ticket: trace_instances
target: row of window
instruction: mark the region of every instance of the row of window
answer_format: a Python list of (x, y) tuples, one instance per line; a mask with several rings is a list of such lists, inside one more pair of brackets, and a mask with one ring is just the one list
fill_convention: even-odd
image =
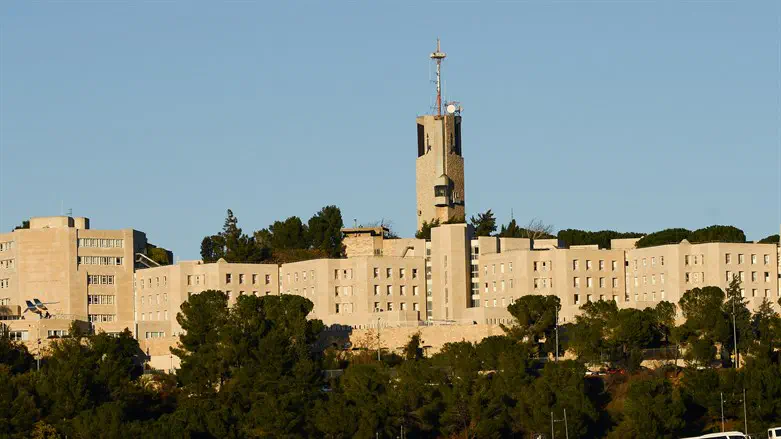
[(77, 260), (79, 265), (105, 265), (118, 266), (123, 264), (123, 257), (103, 256), (79, 256)]
[(155, 312), (157, 313), (156, 314), (152, 312), (145, 313), (141, 313), (141, 319), (142, 321), (146, 321), (161, 320), (161, 317), (163, 317), (163, 320), (168, 320), (168, 311), (164, 310), (162, 315), (160, 311)]
[[(576, 293), (573, 296), (573, 301), (575, 305), (579, 305), (581, 303), (580, 294)], [(593, 302), (593, 294), (586, 294), (586, 302)], [(618, 295), (612, 295), (611, 301), (618, 303)], [(602, 301), (606, 300), (606, 296), (603, 294), (601, 294), (597, 297)], [(661, 300), (665, 300), (665, 290), (660, 291), (661, 296)], [(652, 301), (656, 301), (656, 292), (652, 292), (651, 295), (652, 297)], [(644, 301), (648, 301), (648, 293), (643, 293)], [(625, 302), (629, 302), (630, 300), (628, 295), (625, 295), (624, 298)], [(639, 296), (636, 292), (635, 297), (635, 302), (639, 301)]]
[(161, 338), (165, 337), (165, 332), (163, 331), (148, 331), (146, 332), (145, 333), (145, 337), (146, 339), (153, 338)]
[[(751, 298), (758, 297), (758, 290), (756, 289), (752, 289), (751, 292)], [(764, 297), (770, 297), (771, 293), (770, 294), (770, 289), (764, 289)], [(741, 297), (746, 297), (746, 293), (744, 288), (739, 289), (741, 293)]]
[(0, 298), (0, 306), (6, 306), (10, 305), (11, 301), (11, 299), (9, 298)]
[[(407, 292), (407, 286), (402, 284), (399, 288), (399, 296), (405, 296)], [(393, 285), (387, 285), (385, 288), (386, 295), (389, 296), (393, 295)], [(373, 292), (374, 290), (374, 296), (379, 296), (381, 291), (381, 285), (374, 285)], [(413, 296), (419, 296), (419, 286), (415, 285), (412, 289)]]
[(684, 258), (684, 264), (685, 266), (689, 266), (691, 261), (692, 263), (691, 265), (705, 264), (705, 257), (704, 253), (699, 255), (685, 255)]
[[(755, 254), (750, 254), (750, 260), (752, 265), (756, 265), (758, 262), (758, 256)], [(732, 255), (729, 253), (725, 253), (725, 264), (732, 264)], [(770, 265), (770, 254), (765, 254), (763, 258), (764, 265)], [(738, 264), (744, 264), (745, 261), (744, 254), (738, 254)]]
[[(593, 288), (593, 277), (586, 277), (586, 288)], [(606, 288), (606, 278), (600, 277), (598, 282), (599, 288)], [(573, 287), (580, 287), (580, 277), (573, 277)], [(618, 278), (611, 278), (611, 288), (618, 288)], [(643, 276), (644, 282), (645, 283), (646, 276)], [(637, 280), (637, 277), (634, 278)], [(655, 279), (655, 275), (653, 278)]]
[(93, 305), (110, 305), (115, 303), (115, 295), (94, 295), (90, 294), (88, 297), (88, 304)]
[[(246, 274), (238, 274), (238, 283), (241, 285), (246, 284)], [(233, 280), (233, 277), (232, 273), (226, 273), (225, 278), (225, 284), (231, 284)], [(255, 285), (258, 284), (258, 274), (251, 274), (251, 284)], [(265, 283), (266, 285), (270, 284), (271, 276), (269, 275), (265, 275)], [(188, 285), (191, 285), (190, 280), (188, 275)], [(198, 279), (195, 280), (198, 282)]]
[[(745, 282), (745, 271), (740, 271), (736, 274), (730, 271), (726, 271), (726, 282), (731, 282), (736, 276), (741, 282)], [(752, 270), (751, 275), (751, 282), (758, 282), (758, 272)], [(770, 272), (764, 272), (764, 282), (768, 283), (771, 281)]]
[[(501, 262), (500, 267), (500, 274), (506, 273), (505, 272), (505, 264)], [(492, 264), (491, 269), (491, 274), (496, 274), (496, 264)], [(513, 266), (512, 262), (508, 262), (508, 271), (511, 272), (513, 271)], [(488, 265), (484, 265), (484, 273), (487, 277), (488, 273)]]
[(552, 269), (552, 261), (548, 260), (550, 261), (534, 261), (533, 264), (533, 271), (537, 272), (538, 271), (551, 271)]
[(87, 275), (87, 285), (115, 285), (115, 275)]
[[(311, 270), (308, 272), (304, 270), (301, 273), (301, 277), (303, 281), (307, 281), (307, 273), (309, 273), (309, 277), (311, 281), (315, 281), (315, 271)], [(295, 283), (299, 281), (299, 275), (298, 271), (293, 273)], [(289, 284), (291, 280), (291, 273), (287, 273), (287, 283)], [(335, 278), (338, 279), (338, 271), (340, 270), (335, 270)], [(352, 270), (350, 270), (349, 278), (353, 277), (352, 276)], [(266, 276), (268, 281), (267, 284), (270, 282), (270, 277)], [(281, 273), (280, 275), (280, 283), (281, 281)]]
[[(651, 274), (650, 278), (651, 280), (651, 285), (656, 285), (657, 281), (655, 280), (657, 279), (656, 274)], [(661, 284), (665, 284), (665, 274), (660, 272), (659, 277), (659, 281)], [(634, 286), (639, 287), (640, 282), (640, 278), (636, 275), (634, 277)], [(648, 282), (648, 276), (643, 274), (642, 279), (642, 284), (647, 286)], [(627, 289), (630, 287), (629, 274), (627, 274), (625, 281), (626, 281)], [(702, 275), (703, 282), (704, 280), (704, 272)]]
[[(573, 259), (572, 264), (572, 268), (575, 272), (580, 269), (580, 261), (577, 259)], [(606, 260), (598, 260), (598, 271), (605, 271), (606, 264)], [(591, 260), (585, 260), (585, 270), (593, 270), (593, 265)], [(618, 268), (618, 262), (615, 260), (611, 260), (611, 271), (616, 271)]]
[(541, 287), (543, 288), (547, 288), (549, 287), (553, 288), (553, 278), (534, 278), (533, 281), (533, 285), (535, 289), (537, 289)]
[[(153, 297), (154, 296), (150, 295), (146, 296), (148, 299), (148, 301), (145, 301), (145, 296), (141, 296), (140, 297), (142, 307), (146, 303), (151, 306), (155, 304), (159, 305), (161, 302), (161, 295), (157, 293), (154, 297), (155, 297), (155, 302), (153, 302)], [(163, 303), (167, 303), (167, 293), (163, 293), (162, 296)]]
[[(506, 289), (506, 285), (505, 280), (501, 280), (500, 283), (501, 291), (505, 291)], [(492, 288), (493, 292), (497, 292), (497, 281), (492, 281)], [(485, 281), (484, 286), (484, 290), (487, 294), (489, 291), (489, 283)], [(514, 288), (514, 279), (510, 279), (509, 282), (509, 286), (510, 288)]]
[(0, 252), (6, 251), (12, 249), (13, 247), (13, 241), (7, 241), (5, 242), (0, 242)]
[[(144, 289), (146, 284), (147, 288), (152, 288), (153, 285), (152, 278), (144, 279), (142, 278), (137, 281), (140, 289)], [(161, 286), (161, 277), (155, 277), (155, 286)], [(162, 276), (162, 285), (165, 286), (167, 285), (167, 276)]]
[[(394, 302), (386, 302), (386, 306), (383, 310), (381, 302), (374, 302), (374, 312), (390, 311), (394, 311)], [(399, 302), (399, 310), (404, 311), (408, 310), (407, 303), (405, 302)], [(412, 303), (412, 311), (419, 311), (419, 303)]]
[(116, 320), (116, 316), (113, 314), (89, 314), (88, 317), (89, 322), (94, 323), (100, 323), (113, 322)]
[(78, 238), (78, 247), (95, 248), (123, 248), (123, 239), (111, 239), (89, 238)]
[(0, 289), (10, 288), (10, 279), (6, 278), (7, 279), (0, 279)]
[[(650, 260), (652, 268), (656, 266), (657, 258), (655, 257), (651, 257)], [(648, 262), (648, 258), (642, 258), (642, 266), (647, 268)], [(635, 271), (638, 269), (638, 261), (636, 258), (633, 262), (633, 267)], [(660, 265), (663, 266), (665, 265), (664, 260), (664, 256), (660, 256), (659, 259)], [(702, 260), (704, 264), (704, 255), (702, 255)], [(626, 265), (628, 266), (629, 261), (626, 261)], [(687, 264), (688, 266), (688, 261)]]
[[(488, 308), (489, 307), (495, 307), (500, 306), (504, 308), (508, 306), (507, 299), (504, 297), (500, 298), (502, 299), (494, 298), (491, 300), (484, 300), (484, 307)], [(473, 306), (478, 307), (480, 306), (480, 300), (473, 300)], [(513, 304), (515, 300), (511, 295), (509, 298), (509, 304)]]
[(5, 260), (0, 260), (0, 268), (9, 269), (13, 269), (14, 267), (14, 259), (3, 259)]
[[(407, 279), (407, 272), (406, 268), (398, 268), (398, 275), (399, 279)], [(393, 268), (385, 268), (385, 278), (388, 279), (393, 278)], [(380, 268), (374, 266), (373, 271), (373, 279), (380, 279)], [(418, 279), (418, 268), (411, 268), (411, 279)]]

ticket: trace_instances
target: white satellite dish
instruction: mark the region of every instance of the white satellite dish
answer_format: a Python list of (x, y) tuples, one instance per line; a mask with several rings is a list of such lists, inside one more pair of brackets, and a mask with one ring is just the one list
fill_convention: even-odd
[(452, 104), (449, 104), (446, 108), (446, 110), (448, 114), (452, 114), (455, 113), (456, 109), (456, 106)]

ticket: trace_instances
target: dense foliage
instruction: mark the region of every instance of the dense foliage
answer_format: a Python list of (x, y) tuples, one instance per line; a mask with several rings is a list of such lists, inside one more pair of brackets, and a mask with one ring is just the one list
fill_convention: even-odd
[(238, 220), (230, 209), (227, 215), (222, 231), (218, 234), (205, 237), (201, 244), (201, 257), (206, 262), (214, 262), (222, 258), (228, 262), (245, 263), (285, 263), (318, 258), (334, 258), (343, 257), (344, 251), (342, 230), (343, 222), (340, 209), (335, 206), (325, 206), (305, 223), (299, 217), (293, 216), (283, 221), (276, 221), (267, 228), (256, 231), (251, 235), (246, 235), (238, 225)]
[[(225, 293), (212, 290), (192, 295), (176, 317), (183, 330), (177, 347), (171, 350), (183, 360), (175, 375), (141, 373), (139, 344), (128, 331), (117, 336), (80, 334), (75, 326), (71, 337), (54, 341), (39, 370), (25, 347), (0, 334), (0, 437), (105, 438), (527, 438), (539, 433), (549, 436), (552, 418), (556, 437), (564, 437), (564, 421), (570, 438), (675, 438), (720, 430), (722, 401), (727, 429), (743, 429), (743, 392), (745, 390), (749, 430), (756, 437), (781, 419), (781, 365), (777, 354), (781, 343), (781, 318), (767, 301), (753, 314), (746, 308), (734, 282), (726, 293), (714, 286), (688, 291), (679, 303), (686, 323), (675, 327), (676, 304), (661, 302), (654, 309), (620, 309), (611, 301), (587, 302), (574, 323), (557, 326), (558, 297), (526, 295), (508, 307), (516, 323), (505, 327), (505, 335), (487, 337), (478, 343), (451, 342), (433, 356), (424, 356), (425, 339), (420, 334), (414, 334), (398, 354), (383, 352), (379, 362), (373, 349), (343, 350), (334, 345), (321, 354), (312, 347), (324, 340), (321, 321), (306, 319), (314, 304), (300, 296), (240, 296), (230, 308)], [(639, 364), (650, 350), (680, 344), (687, 349), (682, 369), (678, 358), (667, 358), (668, 365), (651, 372)], [(739, 369), (720, 366), (712, 361), (715, 344), (724, 344), (721, 366), (730, 366), (730, 317), (735, 313), (739, 348), (746, 365)], [(586, 367), (623, 367), (627, 372), (590, 377)], [(577, 358), (552, 362), (557, 329), (560, 336), (560, 355), (566, 350)], [(326, 379), (323, 370), (338, 367), (344, 370), (342, 376)]]
[(640, 238), (645, 234), (632, 232), (618, 232), (610, 230), (604, 230), (595, 232), (575, 229), (564, 229), (557, 232), (557, 238), (561, 241), (570, 246), (577, 245), (597, 245), (601, 248), (606, 249), (611, 249), (611, 239)]
[(741, 243), (746, 242), (746, 237), (743, 231), (733, 226), (714, 225), (693, 231), (682, 228), (673, 228), (663, 230), (646, 235), (636, 242), (636, 247), (639, 248), (679, 243), (685, 239), (692, 243), (721, 242), (726, 242)]
[(758, 243), (775, 244), (779, 244), (780, 239), (780, 235), (778, 234), (774, 234), (760, 240)]

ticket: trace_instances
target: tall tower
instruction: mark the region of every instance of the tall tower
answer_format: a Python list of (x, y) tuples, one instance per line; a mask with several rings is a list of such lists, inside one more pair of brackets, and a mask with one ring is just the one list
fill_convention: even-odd
[(432, 114), (416, 117), (418, 151), (416, 167), (417, 226), (419, 231), (424, 221), (430, 223), (435, 220), (442, 222), (465, 216), (464, 197), (464, 162), (461, 146), (461, 122), (460, 107), (454, 104), (445, 104), (445, 114), (442, 114), (443, 107), (441, 91), (441, 65), (447, 54), (441, 52), (439, 38), (436, 49), (429, 57), (436, 63), (436, 107)]

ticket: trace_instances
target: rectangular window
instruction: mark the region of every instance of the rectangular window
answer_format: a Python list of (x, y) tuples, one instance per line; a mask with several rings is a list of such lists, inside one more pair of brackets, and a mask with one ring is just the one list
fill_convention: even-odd
[(605, 286), (605, 279), (604, 277), (600, 277), (599, 280), (599, 286), (600, 288), (604, 288)]
[(588, 289), (593, 287), (593, 281), (591, 277), (587, 277), (586, 280)]
[(406, 309), (406, 302), (401, 302), (400, 305), (400, 309), (401, 311), (405, 311)]
[(586, 270), (591, 270), (592, 268), (592, 264), (591, 260), (586, 260)]
[(401, 285), (399, 288), (399, 292), (400, 296), (404, 296), (406, 292), (406, 287), (405, 285)]
[(600, 271), (604, 271), (605, 267), (605, 261), (603, 260), (599, 260), (599, 269)]
[(226, 284), (230, 284), (232, 281), (232, 274), (228, 273), (225, 276), (225, 282)]
[(536, 262), (533, 262), (533, 271), (537, 272), (538, 270), (538, 262), (534, 261)]
[(612, 278), (612, 288), (618, 288), (618, 279), (616, 278)]
[(687, 266), (689, 265), (689, 255), (685, 255), (684, 260), (684, 265)]
[(578, 305), (580, 302), (579, 294), (574, 294), (573, 297), (574, 304)]
[(690, 273), (686, 272), (685, 275), (685, 282), (688, 283), (690, 282)]
[(413, 296), (418, 296), (419, 294), (419, 286), (415, 285), (414, 287), (413, 285)]
[(393, 311), (393, 303), (391, 302), (387, 302), (387, 311)]
[(743, 264), (744, 262), (744, 255), (742, 254), (738, 254), (738, 264)]
[(764, 272), (764, 282), (770, 282), (770, 273), (768, 272)]
[(587, 294), (587, 302), (592, 302), (592, 296), (591, 294)]
[(501, 291), (505, 291), (505, 280), (501, 280)]
[(417, 268), (413, 268), (412, 271), (412, 277), (413, 279), (417, 279), (418, 277), (418, 270)]
[(504, 263), (501, 263), (500, 266), (500, 273), (502, 273), (503, 275), (504, 271)]
[(573, 259), (573, 270), (576, 271), (579, 269), (579, 262), (576, 258), (574, 261)]
[(755, 272), (751, 272), (751, 281), (753, 282), (757, 282), (758, 276), (757, 277), (757, 272), (753, 271)]
[(767, 265), (770, 263), (770, 256), (766, 254), (765, 256), (764, 254), (764, 264)]
[(413, 303), (413, 311), (419, 311), (419, 304), (417, 303)]
[(757, 297), (757, 289), (752, 289), (752, 297)]
[(577, 288), (580, 284), (579, 277), (574, 277), (573, 280), (573, 286)]
[(654, 267), (655, 267), (656, 263), (656, 259), (655, 257), (651, 257), (651, 266)]
[(739, 278), (741, 282), (744, 282), (745, 280), (745, 272), (741, 271), (739, 271)]
[(266, 285), (270, 284), (270, 280), (271, 276), (267, 274), (266, 276), (265, 274), (265, 283)]
[(374, 285), (374, 295), (377, 296), (380, 294), (380, 286), (378, 285)]
[(386, 292), (388, 296), (392, 295), (392, 285), (387, 285), (387, 289)]
[(728, 283), (732, 281), (733, 279), (733, 275), (731, 271), (726, 271), (726, 282)]
[(405, 268), (400, 268), (399, 271), (399, 275), (400, 279), (405, 279), (406, 272)]
[(751, 264), (757, 264), (757, 256), (756, 254), (752, 254), (751, 257)]
[(613, 260), (612, 262), (611, 260), (611, 269), (612, 271), (616, 271), (617, 269), (617, 261)]
[(512, 272), (513, 270), (513, 266), (512, 262), (509, 262), (508, 265), (509, 272)]
[(392, 279), (392, 268), (386, 268), (386, 278), (390, 279), (391, 277)]
[(374, 311), (376, 312), (380, 310), (380, 302), (374, 302)]

